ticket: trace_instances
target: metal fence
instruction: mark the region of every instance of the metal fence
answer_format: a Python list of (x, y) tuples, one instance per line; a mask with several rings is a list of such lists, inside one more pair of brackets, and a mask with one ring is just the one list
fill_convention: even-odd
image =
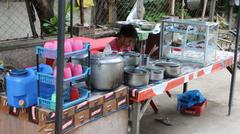
[[(26, 5), (25, 0), (4, 0), (0, 0), (0, 41), (3, 40), (13, 39), (20, 38), (33, 37), (32, 29), (31, 28), (29, 16), (27, 9)], [(136, 1), (137, 0), (94, 0), (94, 6), (91, 11), (92, 20), (93, 24), (98, 25), (96, 24), (104, 25), (109, 23), (113, 23), (116, 21), (120, 21), (125, 20), (131, 11)], [(158, 22), (162, 17), (170, 15), (171, 9), (170, 4), (171, 6), (170, 0), (144, 0), (145, 13), (144, 18), (149, 21), (153, 21)], [(34, 21), (34, 28), (39, 36), (42, 30), (40, 25), (41, 25), (40, 21), (41, 17), (37, 14), (43, 14), (45, 13), (38, 12), (36, 8), (42, 8), (40, 4), (36, 3), (34, 4), (33, 1), (50, 1), (54, 2), (53, 7), (53, 13), (55, 14), (49, 16), (53, 17), (56, 16), (57, 10), (57, 0), (26, 0), (32, 2), (33, 4), (31, 9), (32, 13), (30, 16)], [(184, 7), (184, 14), (185, 18), (190, 18), (201, 17), (203, 4), (202, 1), (204, 0), (196, 0), (195, 3), (188, 2)], [(73, 16), (74, 24), (80, 23), (80, 11), (78, 6), (75, 6)], [(181, 0), (175, 0), (175, 11), (174, 16), (181, 16)], [(222, 10), (225, 9), (221, 3), (223, 2), (217, 2), (217, 12), (221, 15), (223, 15)], [(56, 29), (56, 25), (53, 18), (52, 22), (48, 25), (47, 30)], [(208, 16), (209, 6), (207, 8), (206, 16)], [(75, 5), (77, 5), (77, 0), (73, 0)], [(66, 17), (66, 20), (69, 20), (69, 13)], [(69, 26), (69, 22), (65, 24)], [(67, 0), (68, 4), (70, 0)], [(45, 10), (51, 10), (50, 8)], [(88, 13), (84, 15), (90, 15)], [(186, 0), (184, 1), (190, 1)], [(221, 13), (218, 12), (221, 11)]]

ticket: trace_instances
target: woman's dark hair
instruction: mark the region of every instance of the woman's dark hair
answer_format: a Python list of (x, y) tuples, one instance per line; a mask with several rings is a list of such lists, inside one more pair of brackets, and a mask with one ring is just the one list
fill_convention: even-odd
[(138, 36), (137, 32), (134, 26), (130, 24), (126, 25), (123, 25), (120, 29), (119, 34), (118, 32), (118, 36), (122, 36), (121, 35), (125, 37), (129, 37), (134, 38), (136, 39)]

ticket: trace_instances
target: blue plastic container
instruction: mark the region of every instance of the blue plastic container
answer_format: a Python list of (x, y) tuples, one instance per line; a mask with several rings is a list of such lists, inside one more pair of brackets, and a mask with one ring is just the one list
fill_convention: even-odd
[[(39, 85), (40, 83), (39, 87), (40, 86), (39, 88), (40, 92), (39, 96), (43, 98), (49, 99), (55, 90), (54, 85), (49, 84), (40, 82)], [(53, 74), (53, 70), (51, 66), (44, 64), (39, 64), (39, 72), (46, 74), (51, 75)], [(36, 66), (34, 67), (29, 68), (35, 70), (35, 72), (37, 72), (37, 68)]]
[(26, 108), (36, 104), (37, 102), (37, 78), (34, 70), (29, 68), (26, 69), (12, 70), (6, 78), (6, 85), (7, 93), (8, 105), (18, 108)]
[[(79, 99), (72, 101), (64, 101), (63, 104), (63, 109), (66, 109), (78, 104), (82, 102), (87, 100), (90, 96), (90, 91), (87, 89), (79, 89), (79, 94), (80, 92), (81, 96)], [(55, 95), (54, 97), (50, 99), (46, 99), (39, 97), (38, 98), (38, 106), (55, 111), (56, 102), (51, 100), (55, 98)]]
[[(36, 67), (30, 67), (32, 68), (20, 69), (10, 71), (8, 76), (6, 76), (6, 87), (7, 93), (8, 105), (18, 108), (27, 108), (29, 107), (37, 104), (37, 71)], [(50, 66), (44, 64), (40, 64), (39, 67), (40, 67), (40, 71), (47, 73), (53, 73), (53, 71)]]
[[(40, 82), (39, 84), (40, 88), (40, 90), (39, 88), (40, 92), (39, 96), (46, 99), (50, 99), (51, 97), (51, 96), (55, 90), (54, 87), (54, 85), (49, 84)], [(40, 64), (39, 67), (39, 72), (46, 74), (51, 75), (53, 74), (53, 70), (51, 66), (44, 64)], [(31, 69), (35, 70), (36, 73), (37, 71), (37, 67), (32, 67)]]

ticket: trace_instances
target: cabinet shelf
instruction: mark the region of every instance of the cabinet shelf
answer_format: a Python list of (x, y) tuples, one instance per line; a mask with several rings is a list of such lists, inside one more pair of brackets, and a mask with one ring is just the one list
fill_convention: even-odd
[[(80, 75), (71, 77), (71, 78), (64, 79), (64, 84), (72, 82), (74, 82), (87, 78), (91, 71), (89, 67), (84, 66), (83, 69), (83, 73)], [(38, 80), (42, 83), (48, 84), (51, 85), (55, 85), (56, 83), (56, 77), (53, 75), (51, 75), (43, 73), (38, 72), (37, 75), (38, 73)]]
[[(42, 47), (38, 46), (40, 47), (36, 47), (36, 54), (40, 56), (45, 58), (56, 59), (57, 57), (57, 50), (50, 49)], [(69, 52), (64, 54), (64, 58), (69, 58), (75, 56), (77, 56), (78, 58), (82, 58), (80, 57), (85, 58), (86, 56), (86, 54), (88, 54), (90, 50), (90, 45), (87, 43), (85, 43), (83, 49), (77, 51)]]

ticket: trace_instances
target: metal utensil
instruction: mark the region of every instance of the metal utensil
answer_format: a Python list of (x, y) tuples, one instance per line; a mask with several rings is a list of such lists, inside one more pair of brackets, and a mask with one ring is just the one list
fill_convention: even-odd
[(173, 78), (178, 77), (181, 73), (181, 69), (180, 64), (175, 63), (171, 62), (162, 62), (164, 63), (159, 63), (155, 64), (156, 66), (163, 67), (165, 69), (164, 76), (166, 78)]
[(157, 45), (156, 47), (156, 43), (153, 48), (151, 50), (149, 54), (149, 56), (150, 58), (152, 54), (157, 51), (159, 47)]
[(124, 69), (124, 65), (123, 58), (120, 56), (116, 54), (107, 55), (103, 55), (99, 54), (101, 55), (95, 55), (91, 56), (91, 84), (94, 89), (103, 90), (111, 90), (116, 88), (120, 86), (123, 80)]
[(149, 71), (150, 75), (150, 81), (159, 81), (164, 79), (164, 73), (165, 69), (163, 67), (153, 66), (147, 66), (143, 67), (143, 68)]
[(149, 72), (147, 70), (140, 68), (127, 68), (126, 70), (125, 68), (124, 74), (124, 78), (125, 84), (126, 84), (132, 87), (137, 87), (147, 85), (149, 82)]
[(145, 66), (149, 65), (150, 57), (146, 54), (141, 54), (140, 57), (140, 66)]
[(124, 66), (138, 66), (140, 63), (140, 54), (135, 52), (124, 52), (119, 54), (123, 57), (124, 61)]

